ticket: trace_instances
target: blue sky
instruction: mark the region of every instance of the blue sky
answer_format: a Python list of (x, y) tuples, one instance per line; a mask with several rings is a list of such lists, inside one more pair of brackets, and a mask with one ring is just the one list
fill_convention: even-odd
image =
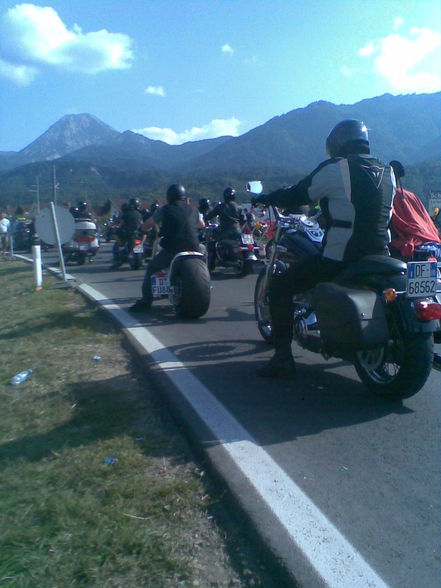
[(319, 100), (326, 100), (338, 104), (349, 104), (388, 92), (392, 95), (441, 91), (441, 3), (437, 0), (60, 0), (22, 3), (0, 0), (0, 150), (21, 150), (65, 114), (89, 112), (119, 131), (130, 129), (173, 144), (227, 134), (240, 135), (274, 117)]

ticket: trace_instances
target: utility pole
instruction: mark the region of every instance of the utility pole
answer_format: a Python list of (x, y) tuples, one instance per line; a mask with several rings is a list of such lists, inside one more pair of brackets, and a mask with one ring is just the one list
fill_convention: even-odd
[(52, 175), (53, 187), (53, 200), (55, 207), (57, 204), (57, 190), (59, 187), (59, 185), (56, 180), (56, 169), (54, 164), (52, 170), (53, 171)]
[(30, 191), (36, 193), (36, 198), (37, 214), (41, 213), (40, 212), (40, 201), (39, 182), (39, 175), (37, 175), (36, 178), (36, 184), (31, 187)]

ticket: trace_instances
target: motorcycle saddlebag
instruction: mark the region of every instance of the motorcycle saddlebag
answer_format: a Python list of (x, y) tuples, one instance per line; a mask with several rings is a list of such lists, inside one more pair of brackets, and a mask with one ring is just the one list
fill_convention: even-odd
[(317, 284), (312, 293), (312, 303), (316, 313), (323, 341), (337, 345), (341, 348), (354, 351), (359, 350), (372, 349), (384, 345), (388, 340), (389, 336), (387, 324), (382, 303), (377, 294), (372, 291), (349, 288), (330, 282)]

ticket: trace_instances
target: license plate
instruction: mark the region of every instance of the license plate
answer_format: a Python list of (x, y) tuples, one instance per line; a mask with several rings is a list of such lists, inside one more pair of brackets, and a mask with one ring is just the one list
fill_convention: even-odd
[(253, 235), (249, 234), (242, 234), (241, 236), (241, 240), (243, 244), (254, 244), (254, 240)]
[(152, 276), (152, 292), (154, 297), (159, 297), (163, 295), (167, 295), (169, 292), (169, 282), (168, 278)]
[(137, 254), (139, 253), (143, 253), (143, 246), (141, 245), (137, 245), (133, 247), (133, 253)]
[(432, 296), (436, 294), (437, 282), (437, 263), (435, 262), (423, 261), (425, 262), (407, 262), (407, 297), (411, 298), (428, 296)]
[(80, 244), (79, 247), (80, 250), (83, 251), (89, 251), (90, 247), (88, 244)]

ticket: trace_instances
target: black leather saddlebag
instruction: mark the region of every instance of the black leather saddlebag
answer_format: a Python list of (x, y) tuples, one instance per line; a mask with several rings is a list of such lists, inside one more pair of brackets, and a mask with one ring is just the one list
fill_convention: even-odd
[(377, 294), (369, 290), (353, 289), (329, 282), (319, 284), (314, 288), (312, 301), (319, 324), (321, 336), (324, 342), (328, 342), (342, 348), (355, 351), (375, 348), (385, 344), (389, 337), (387, 325), (382, 303)]

